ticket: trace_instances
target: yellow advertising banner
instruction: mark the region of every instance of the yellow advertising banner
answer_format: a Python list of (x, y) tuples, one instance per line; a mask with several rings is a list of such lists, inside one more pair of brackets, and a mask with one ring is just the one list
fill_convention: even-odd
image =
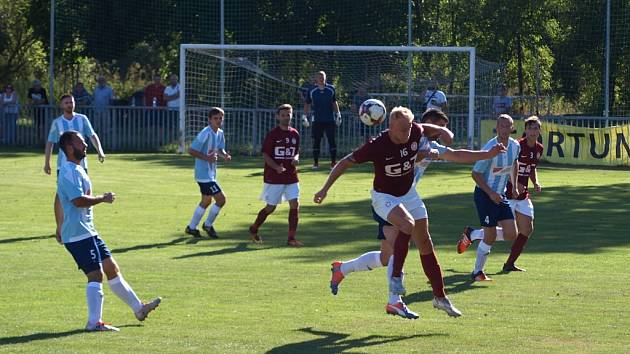
[[(543, 161), (565, 164), (600, 165), (613, 166), (630, 166), (630, 125), (607, 128), (584, 128), (557, 124), (543, 121), (541, 132), (542, 142), (544, 146)], [(481, 120), (481, 140), (482, 146), (490, 139), (496, 136), (496, 120)], [(524, 123), (521, 119), (514, 122), (516, 132), (511, 137), (520, 138), (524, 132)]]

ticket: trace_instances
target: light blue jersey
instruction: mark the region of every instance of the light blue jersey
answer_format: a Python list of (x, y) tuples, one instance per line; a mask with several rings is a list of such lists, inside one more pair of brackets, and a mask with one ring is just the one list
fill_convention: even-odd
[[(510, 178), (514, 162), (518, 158), (520, 150), (520, 146), (516, 139), (510, 138), (509, 139), (506, 153), (502, 153), (497, 155), (491, 159), (477, 161), (472, 170), (482, 174), (485, 181), (492, 190), (497, 193), (503, 195), (505, 192), (506, 185)], [(498, 143), (497, 137), (492, 138), (494, 139), (489, 140), (483, 148), (485, 150), (489, 150)]]
[[(415, 164), (414, 169), (414, 180), (412, 188), (414, 188), (420, 181), (427, 167), (428, 167), (432, 160), (433, 159), (425, 158)], [(441, 155), (445, 153), (448, 148), (434, 141), (429, 141), (424, 135), (420, 141), (418, 150), (425, 150), (434, 149), (438, 150), (438, 154)]]
[[(69, 120), (63, 117), (63, 115), (53, 120), (49, 133), (47, 141), (55, 144), (59, 142), (59, 139), (64, 132), (70, 130), (75, 130), (82, 134), (87, 139), (95, 134), (95, 133), (89, 120), (85, 115), (74, 113), (73, 117)], [(59, 170), (67, 161), (65, 154), (61, 149), (59, 149), (57, 161), (57, 169)], [(82, 168), (87, 169), (88, 168), (87, 163), (87, 158), (84, 158), (81, 162)]]
[(84, 195), (91, 195), (91, 182), (84, 169), (80, 166), (72, 162), (66, 162), (60, 169), (57, 184), (57, 192), (63, 208), (64, 216), (61, 233), (62, 243), (69, 243), (78, 241), (98, 235), (93, 223), (93, 208), (77, 208), (71, 201)]
[[(225, 148), (225, 140), (223, 131), (219, 128), (216, 133), (209, 125), (200, 132), (192, 143), (191, 148), (203, 154), (207, 154), (214, 151), (215, 152)], [(212, 163), (196, 158), (195, 161), (195, 178), (197, 182), (212, 182), (216, 181), (216, 163)]]

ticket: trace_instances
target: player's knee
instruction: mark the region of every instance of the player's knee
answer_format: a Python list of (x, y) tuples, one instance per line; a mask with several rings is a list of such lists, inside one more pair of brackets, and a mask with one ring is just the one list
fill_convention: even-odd
[(90, 282), (97, 282), (102, 283), (103, 279), (103, 271), (100, 269), (99, 269), (86, 274), (89, 283)]
[(220, 207), (223, 207), (226, 203), (226, 198), (224, 197), (222, 198), (220, 198), (216, 200), (216, 205)]
[(267, 214), (270, 214), (274, 212), (276, 208), (276, 206), (274, 205), (267, 204), (265, 208), (265, 212), (266, 210)]
[(405, 219), (401, 225), (400, 230), (402, 232), (406, 234), (411, 235), (412, 233), (414, 228), (414, 224), (413, 220), (407, 219)]

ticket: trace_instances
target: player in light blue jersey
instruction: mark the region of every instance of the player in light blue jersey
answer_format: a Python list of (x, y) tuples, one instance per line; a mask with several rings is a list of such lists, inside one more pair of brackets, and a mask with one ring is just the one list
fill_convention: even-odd
[[(75, 112), (75, 98), (70, 94), (65, 94), (61, 96), (60, 105), (63, 111), (62, 115), (52, 121), (45, 149), (45, 161), (44, 170), (46, 174), (51, 174), (50, 160), (54, 145), (58, 142), (60, 137), (65, 131), (72, 130), (78, 131), (84, 136), (89, 138), (97, 152), (99, 161), (104, 162), (105, 156), (98, 136), (93, 129), (89, 119), (84, 115)], [(63, 222), (63, 211), (57, 194), (55, 196), (54, 205), (54, 209), (56, 224), (56, 235), (59, 236), (61, 226)], [(60, 167), (64, 165), (66, 161), (66, 157), (63, 151), (59, 149), (57, 161), (57, 175), (59, 172)], [(81, 159), (81, 165), (87, 172), (87, 159)]]
[[(497, 236), (497, 226), (502, 226), (504, 240), (513, 240), (517, 237), (516, 225), (512, 211), (505, 195), (507, 182), (511, 180), (512, 186), (516, 186), (516, 177), (518, 166), (516, 162), (519, 156), (520, 148), (519, 142), (509, 136), (513, 130), (513, 118), (506, 114), (501, 114), (497, 119), (496, 128), (497, 136), (489, 140), (484, 148), (497, 143), (501, 143), (507, 147), (507, 152), (490, 159), (477, 162), (474, 166), (472, 173), (472, 177), (476, 184), (474, 192), (474, 199), (481, 225), (484, 231), (484, 237), (478, 245), (475, 267), (471, 275), (472, 279), (476, 281), (492, 281), (483, 270), (492, 246)], [(515, 190), (513, 195), (519, 195)]]
[(224, 117), (224, 111), (220, 108), (216, 107), (212, 107), (209, 112), (208, 117), (209, 125), (200, 132), (198, 134), (188, 150), (189, 154), (195, 158), (195, 168), (194, 172), (195, 178), (199, 186), (201, 194), (201, 201), (196, 208), (190, 222), (185, 229), (185, 233), (189, 234), (195, 237), (202, 237), (197, 227), (211, 203), (213, 198), (215, 202), (210, 209), (208, 216), (202, 227), (211, 238), (219, 238), (213, 226), (213, 224), (221, 209), (226, 204), (226, 197), (216, 180), (218, 157), (222, 157), (225, 161), (231, 161), (231, 155), (225, 151), (225, 139), (223, 131), (221, 128)]
[[(365, 271), (384, 266), (388, 267), (388, 280), (391, 276), (393, 261), (393, 246), (398, 230), (388, 222), (373, 212), (373, 217), (379, 226), (377, 239), (381, 240), (381, 250), (366, 253), (352, 260), (343, 262), (337, 261), (332, 263), (332, 278), (330, 284), (332, 293), (336, 295), (340, 283), (346, 275), (356, 271)], [(434, 252), (433, 246), (428, 227), (428, 215), (425, 210), (425, 217), (416, 223), (413, 230), (412, 237), (418, 249), (422, 267), (433, 288), (434, 298), (433, 306), (455, 317), (460, 316), (461, 312), (454, 307), (446, 296), (440, 267)], [(493, 157), (506, 150), (503, 145), (498, 144), (485, 151), (455, 150), (437, 143), (438, 136), (423, 137), (419, 141), (420, 161), (416, 163), (412, 188), (416, 187), (428, 165), (434, 160), (439, 158), (462, 163), (472, 163), (479, 160)], [(435, 109), (429, 109), (422, 115), (422, 123), (429, 123), (445, 128), (450, 120), (442, 111)], [(388, 313), (407, 318), (418, 318), (416, 314), (407, 309), (403, 311), (388, 305), (386, 309)], [(400, 296), (390, 292), (388, 304), (402, 303)]]
[(61, 242), (73, 257), (78, 266), (85, 274), (88, 280), (86, 291), (88, 310), (88, 320), (85, 329), (89, 331), (119, 331), (117, 328), (103, 322), (102, 317), (103, 295), (102, 287), (103, 273), (107, 276), (110, 289), (133, 310), (135, 317), (140, 321), (144, 321), (150, 312), (154, 310), (161, 302), (160, 296), (148, 303), (142, 303), (133, 290), (124, 279), (106, 244), (99, 236), (94, 226), (92, 206), (102, 203), (113, 203), (115, 199), (115, 193), (108, 192), (98, 196), (94, 195), (91, 181), (80, 163), (85, 157), (87, 145), (79, 132), (72, 130), (67, 130), (61, 136), (58, 141), (60, 148), (66, 155), (67, 160), (59, 169), (57, 192), (63, 208), (64, 218), (60, 233), (56, 239)]

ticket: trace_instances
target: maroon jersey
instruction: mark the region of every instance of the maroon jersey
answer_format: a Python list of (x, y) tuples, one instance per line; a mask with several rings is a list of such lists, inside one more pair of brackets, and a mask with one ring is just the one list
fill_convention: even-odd
[(296, 167), (292, 163), (294, 157), (299, 154), (300, 137), (298, 131), (290, 126), (288, 131), (282, 130), (279, 126), (268, 132), (263, 143), (262, 152), (267, 154), (278, 164), (283, 166), (287, 170), (279, 175), (275, 170), (265, 163), (264, 170), (264, 182), (271, 184), (292, 184), (298, 182), (297, 171)]
[[(519, 184), (525, 186), (525, 190), (515, 199), (522, 200), (529, 198), (528, 183), (531, 175), (537, 167), (543, 152), (543, 145), (538, 142), (537, 141), (535, 147), (529, 147), (526, 138), (519, 139), (520, 151), (518, 161), (519, 166), (517, 179)], [(514, 199), (512, 193), (512, 184), (508, 181), (507, 188), (506, 186), (507, 191), (506, 195), (508, 199)]]
[(410, 189), (413, 183), (414, 177), (414, 165), (417, 155), (419, 142), (423, 132), (423, 128), (418, 123), (412, 123), (411, 134), (407, 143), (401, 144), (396, 144), (389, 138), (389, 130), (382, 131), (379, 136), (365, 144), (352, 153), (352, 159), (357, 163), (363, 163), (369, 161), (373, 162), (375, 176), (373, 182), (373, 187), (376, 192), (389, 194), (395, 196), (401, 196), (407, 193)]

